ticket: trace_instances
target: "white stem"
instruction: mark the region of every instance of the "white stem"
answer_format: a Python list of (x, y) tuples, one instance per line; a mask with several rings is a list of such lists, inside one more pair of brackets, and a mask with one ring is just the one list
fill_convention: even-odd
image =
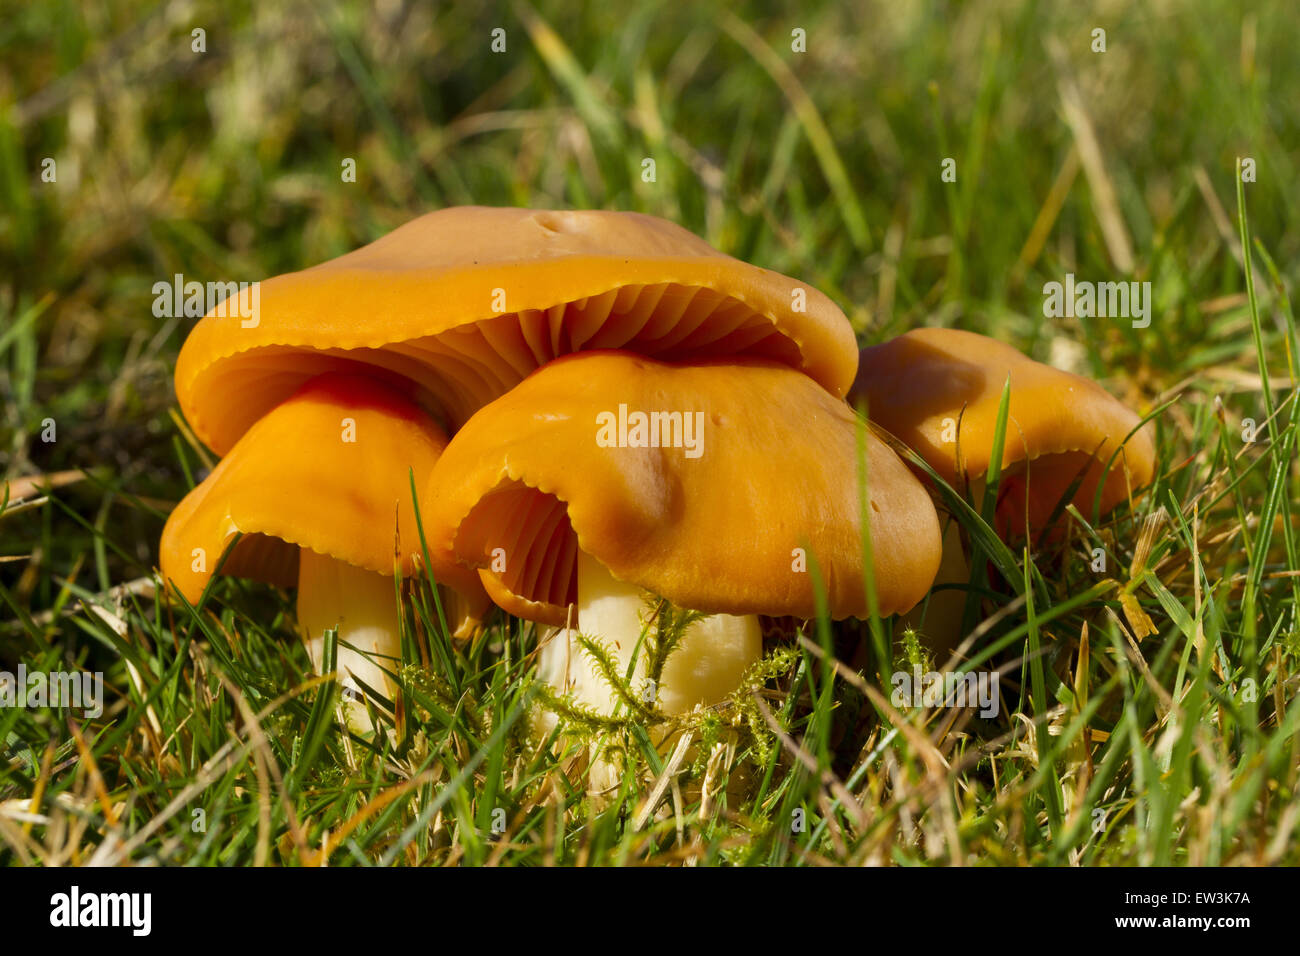
[(359, 681), (390, 698), (397, 689), (383, 670), (395, 671), (401, 662), (399, 611), (392, 577), (365, 570), (303, 548), (299, 554), (298, 622), (317, 673), (323, 673), (324, 631), (338, 627), (337, 673), (344, 692), (343, 711), (349, 726), (357, 733), (369, 733), (373, 728), (361, 696)]
[[(964, 532), (956, 518), (948, 518), (943, 537), (941, 561), (928, 601), (902, 616), (902, 623), (915, 629), (924, 637), (926, 645), (936, 654), (938, 666), (946, 666), (950, 655), (966, 637), (962, 627), (970, 577), (970, 567), (963, 544)], [(986, 486), (985, 479), (981, 476), (969, 480), (969, 499), (976, 510), (982, 509)], [(933, 590), (947, 583), (958, 587)]]
[(902, 616), (901, 622), (919, 632), (924, 642), (937, 657), (936, 664), (945, 665), (950, 653), (958, 647), (964, 637), (962, 624), (969, 580), (969, 566), (964, 552), (960, 527), (956, 519), (948, 519), (943, 537), (941, 561), (932, 588), (947, 584), (958, 585), (955, 589), (931, 590), (928, 600)]
[[(649, 630), (638, 652), (637, 645), (644, 627), (645, 604), (642, 589), (615, 579), (596, 559), (580, 551), (578, 565), (578, 631), (605, 646), (618, 663), (621, 677), (625, 675), (635, 652), (638, 660), (630, 683), (633, 690), (670, 715), (686, 713), (696, 707), (717, 704), (737, 687), (746, 668), (762, 655), (761, 632), (757, 616), (713, 615), (699, 620), (688, 629), (665, 663), (658, 688), (649, 686), (647, 666), (653, 632)], [(542, 636), (539, 675), (558, 691), (571, 694), (575, 701), (609, 716), (622, 703), (570, 631), (553, 628)], [(553, 716), (544, 726), (554, 726)]]

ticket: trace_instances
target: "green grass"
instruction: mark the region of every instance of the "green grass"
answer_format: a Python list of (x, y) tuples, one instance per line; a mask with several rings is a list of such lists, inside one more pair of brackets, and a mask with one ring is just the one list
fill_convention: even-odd
[[(792, 5), (786, 13), (724, 15), (722, 6), (646, 3), (629, 14), (562, 4), (469, 6), (199, 3), (182, 23), (162, 4), (9, 3), (0, 8), (0, 466), (6, 478), (84, 470), (86, 477), (0, 513), (0, 668), (104, 671), (109, 702), (98, 720), (47, 709), (0, 709), (0, 860), (14, 864), (162, 861), (189, 864), (592, 864), (596, 863), (1197, 864), (1299, 863), (1300, 705), (1297, 339), (1290, 295), (1298, 276), (1300, 65), (1291, 46), (1298, 19), (1289, 2), (1063, 6), (1039, 3)], [(598, 802), (526, 735), (532, 627), (508, 620), (470, 646), (448, 641), (426, 582), (410, 582), (402, 700), (391, 745), (346, 738), (332, 723), (332, 686), (318, 682), (294, 634), (292, 596), (250, 582), (219, 578), (197, 610), (166, 602), (151, 586), (162, 520), (207, 465), (177, 420), (169, 378), (190, 321), (153, 318), (151, 283), (175, 274), (254, 280), (339, 255), (425, 210), (465, 202), (642, 210), (678, 221), (729, 253), (814, 283), (843, 306), (865, 344), (926, 323), (971, 328), (1093, 377), (1157, 423), (1159, 478), (1134, 507), (1101, 519), (1070, 507), (1068, 541), (1024, 551), (997, 541), (979, 504), (944, 496), (991, 563), (963, 668), (999, 667), (1005, 706), (997, 717), (892, 707), (886, 677), (925, 655), (893, 621), (818, 623), (781, 643), (736, 704), (690, 726), (697, 746), (670, 779), (640, 720), (598, 729), (633, 756), (623, 789)], [(1042, 283), (1064, 277), (1119, 280), (1126, 255), (1154, 291), (1152, 324), (1042, 317)], [(507, 29), (507, 53), (489, 53), (491, 29)], [(1240, 156), (1256, 160), (1256, 182), (1239, 182)], [(207, 53), (190, 52), (191, 28), (207, 29)], [(807, 30), (807, 54), (789, 51), (793, 28)], [(343, 158), (357, 160), (357, 183), (339, 181)], [(1107, 30), (1107, 52), (1090, 51), (1092, 28)], [(57, 160), (58, 182), (41, 182), (43, 158)], [(941, 181), (942, 158), (956, 158), (957, 182)], [(656, 182), (641, 181), (645, 157), (656, 159)], [(1266, 425), (1246, 443), (1242, 419)], [(708, 760), (734, 734), (734, 755)]]

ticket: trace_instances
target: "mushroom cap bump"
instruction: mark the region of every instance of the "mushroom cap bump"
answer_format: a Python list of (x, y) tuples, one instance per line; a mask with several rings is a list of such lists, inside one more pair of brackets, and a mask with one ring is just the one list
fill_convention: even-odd
[[(312, 379), (254, 424), (205, 479), (175, 507), (164, 528), (160, 549), (160, 568), (190, 602), (197, 602), (233, 535), (244, 534), (227, 559), (222, 572), (288, 587), (297, 585), (298, 548), (303, 547), (379, 574), (392, 575), (399, 557), (405, 574), (413, 574), (421, 547), (412, 503), (410, 468), (420, 488), (446, 444), (446, 436), (429, 417), (387, 386), (363, 375), (333, 375)], [(474, 576), (453, 564), (435, 563), (434, 578), (464, 593), (471, 607), (486, 608), (486, 598)], [(202, 548), (202, 570), (196, 570), (196, 549)]]
[(676, 224), (644, 214), (600, 211), (553, 211), (469, 206), (448, 208), (421, 216), (362, 248), (311, 268), (263, 281), (257, 288), (255, 321), (211, 312), (189, 334), (177, 363), (176, 386), (181, 407), (200, 440), (224, 454), (258, 418), (319, 373), (362, 367), (388, 380), (453, 431), (483, 405), (509, 390), (534, 369), (561, 355), (584, 350), (617, 348), (676, 361), (742, 355), (772, 359), (805, 372), (837, 398), (846, 395), (856, 366), (856, 344), (844, 314), (822, 293), (785, 276), (728, 257)]
[[(451, 441), (431, 474), (421, 505), (430, 549), (479, 569), (489, 595), (508, 612), (539, 622), (562, 627), (576, 598), (577, 548), (593, 556), (616, 578), (660, 595), (680, 607), (711, 613), (817, 616), (811, 562), (819, 566), (833, 618), (866, 615), (857, 469), (858, 420), (849, 407), (802, 373), (771, 361), (744, 358), (673, 366), (626, 352), (597, 351), (555, 360), (473, 416)], [(941, 546), (937, 514), (924, 487), (884, 443), (867, 433), (868, 480), (876, 589), (882, 614), (908, 610), (925, 595), (939, 565)], [(597, 443), (602, 415), (621, 415), (681, 412), (681, 445), (688, 444), (687, 421), (702, 429), (697, 457), (682, 447), (610, 447)], [(807, 570), (797, 570), (797, 548), (807, 548)]]
[[(1093, 381), (1032, 360), (1010, 346), (978, 334), (950, 329), (922, 328), (861, 351), (858, 375), (849, 401), (866, 400), (868, 417), (910, 447), (954, 487), (961, 472), (974, 479), (988, 472), (1004, 383), (1010, 378), (1011, 388), (1002, 467), (1009, 475), (1001, 490), (1000, 512), (1022, 526), (1025, 500), (1023, 463), (1030, 460), (1028, 510), (1030, 527), (1041, 528), (1058, 501), (1086, 466), (1088, 471), (1072, 499), (1085, 515), (1091, 514), (1095, 491), (1113, 451), (1125, 443), (1107, 476), (1100, 506), (1103, 514), (1154, 479), (1155, 451), (1149, 424), (1127, 438), (1140, 421), (1139, 416)], [(945, 419), (961, 422), (957, 441), (945, 440)]]

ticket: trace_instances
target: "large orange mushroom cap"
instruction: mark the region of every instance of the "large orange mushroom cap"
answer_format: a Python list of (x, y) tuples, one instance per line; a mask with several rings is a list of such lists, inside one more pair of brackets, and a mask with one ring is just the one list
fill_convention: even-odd
[(869, 417), (914, 450), (947, 481), (956, 487), (960, 474), (975, 479), (988, 472), (1004, 384), (1010, 379), (1008, 422), (1004, 438), (999, 513), (1013, 527), (1023, 530), (1027, 510), (1030, 529), (1042, 528), (1072, 483), (1084, 474), (1072, 500), (1084, 515), (1090, 515), (1104, 468), (1117, 448), (1122, 449), (1106, 475), (1100, 501), (1103, 514), (1154, 479), (1155, 451), (1150, 426), (1139, 429), (1140, 417), (1093, 381), (1031, 360), (1010, 346), (978, 334), (948, 329), (916, 329), (882, 344), (863, 349), (850, 401), (865, 400)]
[[(385, 385), (360, 375), (333, 375), (314, 379), (254, 424), (205, 480), (193, 489), (171, 513), (162, 536), (160, 554), (161, 571), (191, 603), (198, 600), (232, 537), (243, 533), (221, 569), (226, 573), (284, 586), (296, 586), (299, 548), (308, 549), (370, 571), (392, 576), (399, 560), (405, 574), (414, 573), (421, 548), (412, 499), (410, 471), (421, 488), (445, 446), (447, 438), (428, 416)], [(434, 578), (462, 593), (477, 613), (486, 608), (486, 597), (473, 574), (451, 563), (434, 567)]]
[(190, 332), (177, 363), (176, 388), (182, 409), (201, 440), (223, 454), (254, 421), (314, 375), (364, 364), (399, 385), (451, 430), (540, 366), (560, 355), (586, 350), (618, 348), (675, 361), (738, 355), (764, 357), (802, 370), (839, 398), (852, 383), (857, 349), (846, 317), (827, 297), (808, 285), (724, 255), (693, 234), (662, 219), (637, 213), (454, 207), (419, 217), (365, 247), (315, 267), (267, 280), (238, 301), (252, 316), (208, 314)]
[[(575, 599), (578, 548), (597, 559), (615, 578), (656, 593), (683, 608), (712, 613), (817, 616), (812, 561), (821, 571), (832, 617), (865, 616), (856, 415), (807, 376), (776, 363), (752, 358), (674, 366), (624, 352), (593, 352), (554, 361), (478, 412), (454, 437), (434, 468), (422, 505), (429, 545), (481, 571), (488, 593), (507, 611), (528, 619), (560, 627)], [(925, 595), (938, 568), (941, 544), (937, 513), (924, 487), (884, 443), (867, 434), (867, 470), (875, 584), (882, 614), (909, 609)], [(659, 431), (661, 447), (630, 447), (640, 438), (653, 441), (653, 432), (636, 432), (636, 413), (679, 413), (680, 430)], [(610, 444), (612, 420), (626, 419), (626, 445)]]

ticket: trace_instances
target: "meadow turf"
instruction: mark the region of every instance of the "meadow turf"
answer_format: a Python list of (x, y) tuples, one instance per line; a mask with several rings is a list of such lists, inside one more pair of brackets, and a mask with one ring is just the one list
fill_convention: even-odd
[[(101, 717), (48, 708), (0, 708), (0, 862), (11, 864), (859, 864), (1207, 865), (1300, 863), (1300, 684), (1297, 340), (1292, 300), (1300, 268), (1300, 61), (1293, 48), (1300, 17), (1290, 0), (1063, 4), (1027, 2), (796, 4), (526, 4), (111, 2), (0, 2), (0, 463), (11, 493), (0, 515), (0, 670), (102, 671), (107, 689)], [(933, 663), (896, 621), (816, 622), (779, 644), (732, 704), (687, 722), (693, 753), (656, 754), (642, 720), (589, 726), (631, 755), (622, 789), (594, 800), (560, 754), (529, 739), (527, 710), (536, 703), (532, 625), (505, 619), (472, 644), (448, 640), (427, 581), (410, 581), (402, 697), (390, 741), (349, 738), (332, 722), (335, 687), (318, 679), (294, 631), (293, 594), (222, 577), (193, 609), (153, 586), (165, 515), (212, 463), (177, 412), (170, 373), (193, 319), (154, 317), (152, 284), (173, 277), (256, 280), (316, 263), (364, 244), (421, 212), (462, 203), (640, 210), (679, 222), (727, 253), (815, 284), (846, 311), (863, 345), (927, 324), (981, 331), (1099, 382), (1155, 424), (1159, 477), (1142, 497), (1101, 520), (1072, 509), (1065, 541), (1005, 547), (974, 509), (949, 501), (992, 569), (962, 668), (1000, 668), (1004, 706), (995, 717), (890, 703), (889, 674)], [(1043, 285), (1066, 277), (1151, 282), (1151, 323), (1044, 316)], [(78, 472), (45, 492), (21, 479)], [(506, 30), (506, 51), (490, 51), (494, 28)]]

